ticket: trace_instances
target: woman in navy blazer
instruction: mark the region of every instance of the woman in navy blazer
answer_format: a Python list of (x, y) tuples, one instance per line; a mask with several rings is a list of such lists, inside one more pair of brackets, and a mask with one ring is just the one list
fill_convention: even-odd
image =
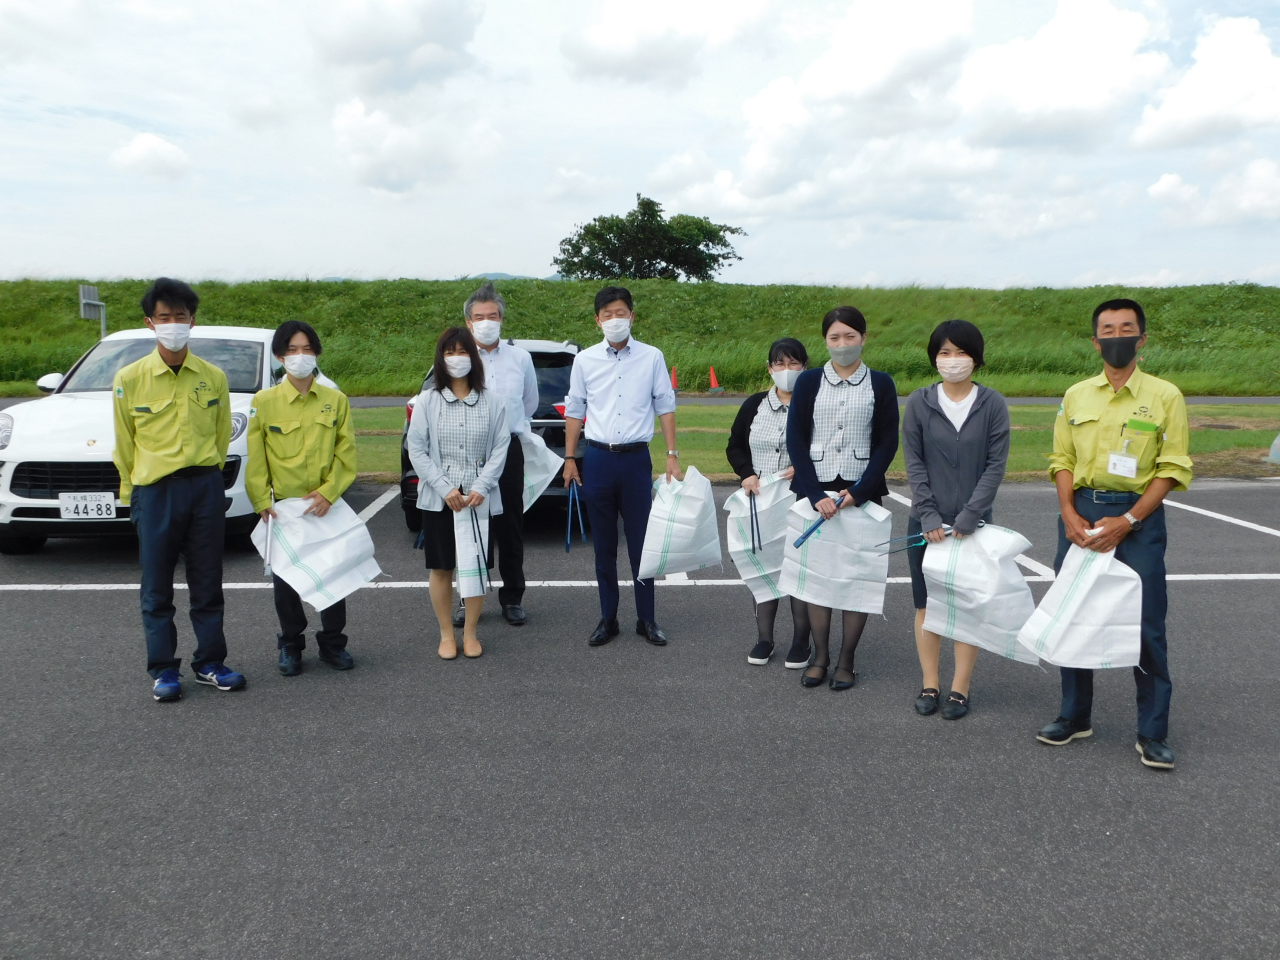
[[(899, 440), (899, 421), (896, 386), (887, 374), (867, 368), (860, 358), (866, 338), (866, 320), (858, 309), (844, 305), (827, 313), (821, 327), (831, 359), (823, 368), (804, 372), (795, 385), (787, 427), (787, 449), (796, 472), (791, 485), (798, 496), (807, 497), (817, 512), (829, 520), (839, 510), (871, 500), (879, 504), (888, 491), (885, 474), (896, 453)], [(829, 683), (833, 690), (847, 690), (855, 684), (854, 656), (867, 619), (866, 612), (843, 611), (843, 642), (838, 663)], [(821, 685), (830, 666), (829, 639), (832, 609), (809, 603), (809, 614), (815, 646), (814, 662), (800, 679), (806, 688)]]

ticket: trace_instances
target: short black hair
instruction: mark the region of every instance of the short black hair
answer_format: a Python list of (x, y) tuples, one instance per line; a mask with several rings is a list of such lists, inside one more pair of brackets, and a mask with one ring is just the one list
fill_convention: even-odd
[(150, 318), (154, 316), (157, 303), (163, 302), (172, 307), (183, 306), (194, 318), (200, 299), (191, 286), (185, 282), (165, 277), (157, 278), (141, 299), (140, 304), (145, 317)]
[(809, 360), (806, 348), (798, 339), (786, 337), (774, 341), (770, 348), (768, 356), (768, 364), (772, 365), (786, 359), (792, 359), (798, 361), (807, 366)]
[(599, 291), (595, 296), (594, 311), (597, 315), (609, 304), (619, 300), (625, 303), (629, 311), (634, 311), (632, 295), (628, 289), (620, 286), (608, 286)]
[(984, 339), (979, 329), (971, 322), (959, 319), (950, 319), (942, 322), (934, 330), (930, 337), (927, 348), (931, 365), (936, 366), (937, 355), (945, 342), (949, 341), (973, 360), (975, 370), (984, 365)]
[(471, 360), (471, 369), (467, 378), (470, 388), (474, 391), (484, 390), (484, 369), (475, 340), (467, 328), (454, 326), (446, 329), (440, 336), (437, 343), (434, 360), (433, 373), (434, 387), (440, 393), (452, 382), (445, 361), (445, 351), (459, 345), (466, 350)]
[(320, 340), (315, 330), (306, 321), (294, 320), (288, 320), (281, 324), (274, 333), (271, 346), (273, 356), (280, 357), (285, 356), (291, 340), (300, 331), (306, 335), (313, 352), (318, 358), (322, 351)]
[(843, 323), (864, 335), (867, 328), (865, 317), (857, 308), (850, 306), (840, 306), (827, 313), (822, 322), (822, 333), (825, 337), (831, 326), (838, 322)]
[(1096, 307), (1092, 316), (1092, 329), (1095, 337), (1097, 333), (1099, 315), (1103, 312), (1121, 310), (1130, 310), (1135, 313), (1141, 334), (1145, 334), (1146, 324), (1145, 312), (1140, 304), (1135, 300), (1124, 298), (1119, 298), (1106, 301)]

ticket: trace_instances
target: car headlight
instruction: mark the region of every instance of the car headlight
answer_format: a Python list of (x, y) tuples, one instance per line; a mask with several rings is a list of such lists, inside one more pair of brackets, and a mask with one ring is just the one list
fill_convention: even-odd
[(231, 418), (232, 424), (232, 432), (230, 437), (230, 441), (236, 441), (245, 433), (247, 426), (248, 419), (246, 415), (242, 413), (233, 413)]
[(6, 449), (12, 438), (14, 422), (12, 416), (8, 414), (0, 413), (0, 450)]

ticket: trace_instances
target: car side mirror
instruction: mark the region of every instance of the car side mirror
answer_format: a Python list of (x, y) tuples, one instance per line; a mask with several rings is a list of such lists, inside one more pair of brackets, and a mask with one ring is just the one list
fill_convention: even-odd
[(38, 379), (36, 383), (37, 388), (42, 392), (47, 394), (52, 393), (58, 388), (64, 379), (64, 374), (55, 372), (46, 375)]

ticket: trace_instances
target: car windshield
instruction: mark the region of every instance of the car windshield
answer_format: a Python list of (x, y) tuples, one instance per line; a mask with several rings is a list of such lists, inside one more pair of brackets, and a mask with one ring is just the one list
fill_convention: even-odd
[(557, 418), (561, 415), (555, 409), (555, 404), (563, 404), (569, 388), (570, 376), (574, 355), (569, 353), (533, 353), (532, 357), (538, 382), (538, 407), (533, 415), (534, 419)]
[[(149, 338), (102, 341), (93, 347), (60, 387), (59, 393), (109, 391), (114, 377), (120, 369), (144, 357), (155, 349), (155, 341)], [(255, 393), (260, 388), (262, 375), (263, 343), (243, 340), (192, 338), (188, 343), (191, 352), (223, 370), (231, 392)]]

